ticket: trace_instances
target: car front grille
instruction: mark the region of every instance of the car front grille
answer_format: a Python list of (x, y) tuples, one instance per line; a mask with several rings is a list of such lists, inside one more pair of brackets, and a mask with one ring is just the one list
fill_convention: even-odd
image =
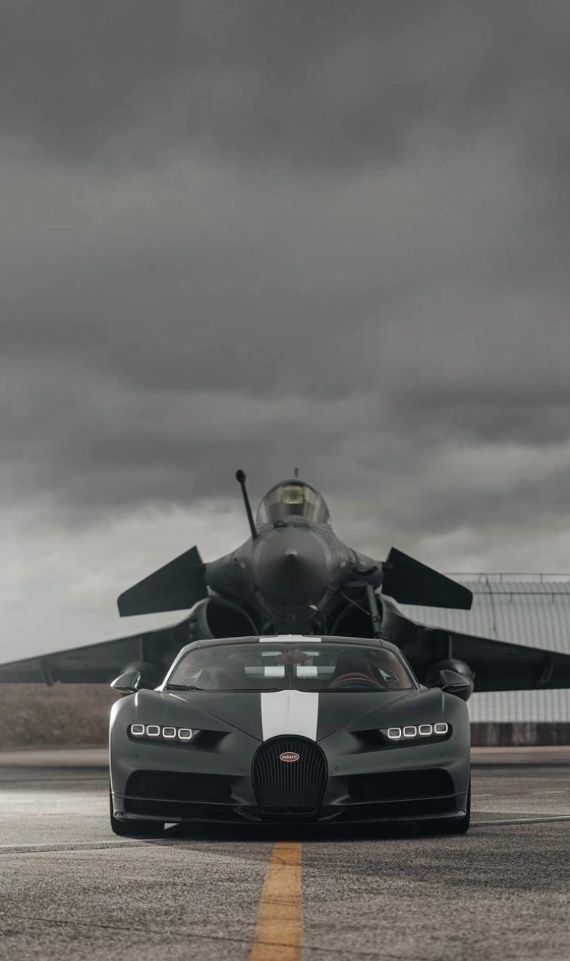
[[(311, 814), (317, 812), (322, 802), (327, 782), (327, 763), (323, 752), (319, 746), (312, 741), (301, 737), (290, 736), (273, 738), (261, 745), (254, 758), (252, 769), (252, 782), (256, 801), (260, 810), (267, 815), (292, 814)], [(286, 761), (282, 758), (287, 755), (298, 756), (298, 759)]]

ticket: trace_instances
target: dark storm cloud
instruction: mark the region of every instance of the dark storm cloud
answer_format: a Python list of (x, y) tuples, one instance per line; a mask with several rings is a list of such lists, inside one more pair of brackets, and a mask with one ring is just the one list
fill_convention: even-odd
[(570, 143), (566, 118), (570, 13), (563, 0), (541, 4), (524, 0), (470, 2), (374, 0), (293, 0), (277, 4), (259, 0), (196, 0), (189, 2), (142, 0), (101, 0), (97, 3), (57, 0), (45, 4), (23, 0), (6, 0), (3, 12), (0, 82), (5, 96), (4, 126), (6, 131), (32, 140), (68, 159), (150, 162), (163, 151), (188, 144), (257, 166), (266, 162), (319, 173), (356, 165), (368, 168), (395, 159), (427, 139), (461, 142), (496, 123), (555, 168), (566, 170)]
[[(358, 488), (360, 509), (373, 509), (372, 529), (381, 533), (387, 517), (406, 538), (497, 515), (489, 507), (493, 491), (466, 501), (463, 482), (433, 471), (443, 445), (512, 440), (537, 444), (568, 437), (567, 341), (563, 289), (545, 292), (539, 281), (529, 297), (495, 282), (496, 264), (533, 257), (533, 245), (516, 234), (529, 215), (524, 189), (510, 181), (509, 153), (486, 146), (475, 153), (426, 154), (423, 161), (317, 188), (207, 168), (191, 155), (150, 172), (112, 177), (68, 170), (15, 153), (6, 174), (14, 225), (4, 260), (4, 450), (9, 454), (10, 483), (21, 497), (47, 496), (76, 523), (149, 504), (189, 504), (207, 495), (231, 496), (231, 471), (243, 461), (260, 486), (296, 465), (334, 496)], [(520, 498), (513, 509), (524, 516), (527, 500)]]
[(6, 107), (1, 121), (6, 143), (0, 185), (5, 201), (1, 288), (2, 497), (5, 504), (48, 501), (58, 522), (94, 523), (147, 508), (233, 498), (232, 469), (248, 467), (256, 493), (296, 465), (329, 494), (348, 536), (359, 534), (371, 551), (393, 537), (410, 547), (424, 536), (501, 527), (502, 538), (524, 523), (529, 533), (566, 515), (570, 399), (568, 297), (569, 213), (564, 185), (569, 139), (568, 7), (565, 3), (327, 2), (70, 2), (5, 2), (0, 74)]

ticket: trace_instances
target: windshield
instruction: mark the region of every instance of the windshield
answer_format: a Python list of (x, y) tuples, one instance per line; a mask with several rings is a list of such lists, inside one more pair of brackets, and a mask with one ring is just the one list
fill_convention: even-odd
[(290, 481), (277, 485), (266, 494), (257, 511), (257, 524), (261, 526), (268, 523), (272, 523), (292, 517), (299, 516), (312, 523), (319, 524), (329, 524), (329, 511), (323, 497), (313, 488), (306, 484), (299, 481)]
[(307, 641), (297, 645), (268, 642), (210, 646), (190, 651), (179, 661), (168, 680), (167, 687), (178, 687), (212, 691), (230, 690), (237, 691), (270, 691), (290, 689), (305, 691), (333, 692), (360, 691), (364, 692), (404, 690), (415, 687), (412, 676), (404, 661), (392, 652), (381, 648)]

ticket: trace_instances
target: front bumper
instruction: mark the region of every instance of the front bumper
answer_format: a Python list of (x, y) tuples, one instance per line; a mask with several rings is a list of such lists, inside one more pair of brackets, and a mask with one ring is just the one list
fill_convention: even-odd
[(125, 733), (113, 739), (110, 762), (113, 811), (120, 820), (154, 820), (172, 823), (194, 822), (275, 824), (378, 823), (459, 818), (465, 814), (469, 781), (469, 745), (464, 736), (454, 735), (446, 741), (362, 751), (349, 733), (341, 732), (320, 741), (328, 767), (323, 797), (318, 809), (313, 811), (263, 811), (257, 804), (252, 777), (252, 762), (260, 742), (242, 732), (230, 732), (221, 739), (214, 750), (202, 749), (199, 744), (133, 743)]

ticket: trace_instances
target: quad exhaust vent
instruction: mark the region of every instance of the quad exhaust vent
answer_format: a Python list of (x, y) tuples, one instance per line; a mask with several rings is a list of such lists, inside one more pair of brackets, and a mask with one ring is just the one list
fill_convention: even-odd
[(324, 754), (320, 747), (312, 741), (301, 737), (289, 736), (280, 736), (269, 740), (260, 746), (253, 760), (252, 781), (257, 804), (262, 813), (269, 815), (304, 815), (317, 813), (322, 803), (327, 781), (327, 766)]

